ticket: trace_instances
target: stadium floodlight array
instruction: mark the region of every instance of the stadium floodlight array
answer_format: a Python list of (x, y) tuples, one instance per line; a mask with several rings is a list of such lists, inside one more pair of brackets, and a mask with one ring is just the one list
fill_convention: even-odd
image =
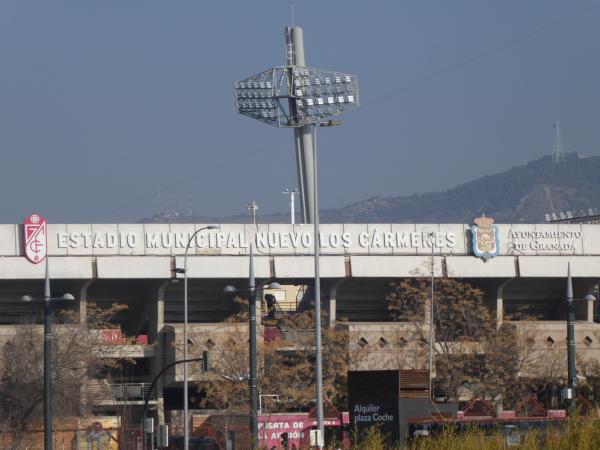
[(256, 75), (234, 83), (236, 108), (239, 113), (277, 127), (298, 127), (325, 122), (346, 110), (357, 107), (359, 103), (358, 83), (355, 75), (298, 66), (283, 66), (270, 69)]
[[(571, 211), (563, 212), (562, 211), (557, 213), (554, 212), (545, 214), (545, 219), (547, 222), (551, 222), (559, 220), (567, 220), (571, 219), (576, 218), (574, 214)], [(583, 212), (582, 210), (582, 215), (579, 217), (584, 217)]]
[(579, 214), (568, 211), (555, 213), (557, 212), (548, 213), (544, 214), (545, 221), (551, 223), (559, 223), (563, 222), (568, 223), (584, 223), (590, 220), (598, 220), (600, 217), (600, 211), (595, 208), (589, 208), (586, 210), (580, 210)]

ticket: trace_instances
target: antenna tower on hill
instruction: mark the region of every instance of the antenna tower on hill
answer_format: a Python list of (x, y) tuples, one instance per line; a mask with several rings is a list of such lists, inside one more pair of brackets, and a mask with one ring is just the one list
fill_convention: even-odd
[(554, 132), (554, 145), (553, 162), (558, 163), (564, 161), (566, 154), (563, 145), (560, 130), (560, 125), (558, 120), (553, 124)]

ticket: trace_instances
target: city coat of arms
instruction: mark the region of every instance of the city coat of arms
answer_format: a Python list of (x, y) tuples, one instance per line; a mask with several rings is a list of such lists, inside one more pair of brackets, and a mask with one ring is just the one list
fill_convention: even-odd
[(498, 227), (494, 223), (494, 219), (483, 214), (481, 217), (474, 219), (475, 225), (471, 226), (472, 238), (472, 245), (473, 253), (486, 261), (491, 258), (498, 255), (499, 251)]
[(23, 223), (24, 237), (24, 251), (25, 255), (30, 262), (36, 264), (44, 260), (47, 254), (47, 240), (46, 219), (37, 214), (32, 214), (31, 216), (26, 218)]

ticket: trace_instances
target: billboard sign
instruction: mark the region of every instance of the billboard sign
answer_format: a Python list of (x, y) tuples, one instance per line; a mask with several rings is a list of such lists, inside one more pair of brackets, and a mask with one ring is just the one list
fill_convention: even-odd
[(348, 381), (350, 412), (350, 425), (360, 433), (373, 426), (377, 426), (386, 436), (389, 443), (396, 443), (400, 437), (399, 426), (399, 371), (388, 371), (379, 370), (375, 371), (348, 371)]

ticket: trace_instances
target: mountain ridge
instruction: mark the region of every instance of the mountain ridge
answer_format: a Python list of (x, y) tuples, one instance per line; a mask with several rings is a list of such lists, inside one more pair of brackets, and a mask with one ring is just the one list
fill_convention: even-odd
[[(320, 210), (321, 223), (468, 223), (483, 213), (494, 218), (499, 223), (543, 223), (545, 214), (567, 210), (576, 212), (600, 206), (600, 156), (584, 157), (577, 154), (567, 154), (565, 160), (557, 163), (549, 155), (495, 174), (486, 175), (458, 185), (445, 191), (389, 197), (375, 196), (338, 208)], [(140, 222), (248, 223), (249, 219), (246, 213), (229, 217), (191, 216), (155, 216)], [(289, 223), (289, 212), (258, 216), (259, 223)]]

